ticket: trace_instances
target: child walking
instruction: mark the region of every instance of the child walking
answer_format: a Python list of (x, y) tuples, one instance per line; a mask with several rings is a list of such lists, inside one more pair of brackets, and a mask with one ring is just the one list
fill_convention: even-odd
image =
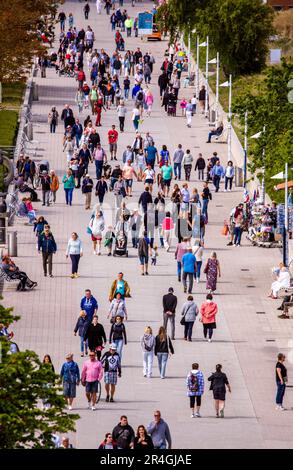
[(158, 248), (156, 244), (152, 249), (151, 247), (151, 265), (154, 265), (155, 266), (157, 262), (158, 252)]

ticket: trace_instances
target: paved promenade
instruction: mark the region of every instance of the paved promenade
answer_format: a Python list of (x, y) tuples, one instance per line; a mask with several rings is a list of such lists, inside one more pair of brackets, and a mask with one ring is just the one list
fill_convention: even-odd
[[(41, 257), (36, 250), (36, 240), (31, 228), (23, 225), (23, 220), (16, 220), (19, 244), (18, 265), (40, 284), (34, 292), (15, 293), (15, 286), (6, 286), (4, 292), (4, 305), (13, 305), (22, 318), (14, 328), (16, 339), (21, 349), (33, 349), (42, 357), (46, 352), (52, 356), (55, 369), (59, 371), (66, 355), (70, 350), (81, 367), (83, 362), (79, 352), (79, 339), (72, 334), (79, 311), (79, 303), (85, 288), (90, 288), (99, 303), (99, 321), (105, 325), (107, 336), (110, 328), (107, 318), (109, 288), (118, 271), (123, 270), (132, 290), (132, 299), (128, 300), (129, 320), (126, 325), (129, 342), (124, 348), (122, 378), (118, 381), (116, 403), (106, 403), (104, 390), (96, 412), (88, 410), (83, 387), (79, 387), (74, 409), (81, 417), (77, 424), (77, 431), (72, 437), (73, 445), (79, 448), (96, 448), (106, 432), (111, 431), (118, 422), (121, 414), (126, 414), (132, 427), (151, 422), (154, 409), (160, 409), (171, 430), (174, 448), (293, 448), (292, 389), (288, 388), (285, 404), (289, 411), (275, 412), (274, 402), (275, 394), (274, 374), (275, 358), (279, 350), (288, 355), (288, 341), (293, 338), (291, 322), (283, 322), (277, 318), (276, 308), (280, 303), (266, 298), (271, 282), (270, 269), (282, 259), (277, 249), (264, 250), (253, 246), (243, 238), (242, 248), (226, 247), (227, 239), (220, 234), (224, 219), (232, 208), (242, 200), (242, 189), (235, 189), (230, 193), (213, 193), (213, 200), (209, 207), (209, 222), (206, 232), (205, 260), (212, 250), (216, 250), (221, 264), (222, 274), (215, 299), (219, 307), (217, 329), (212, 344), (203, 340), (202, 326), (199, 322), (195, 324), (192, 343), (184, 342), (179, 310), (176, 321), (175, 355), (168, 362), (166, 380), (160, 380), (156, 361), (152, 380), (143, 378), (140, 339), (146, 325), (152, 325), (155, 335), (162, 322), (162, 297), (170, 286), (174, 287), (180, 307), (187, 298), (177, 280), (173, 246), (169, 254), (160, 249), (157, 267), (151, 267), (149, 277), (140, 277), (137, 252), (129, 247), (129, 259), (107, 257), (104, 249), (103, 256), (93, 256), (90, 239), (86, 232), (89, 214), (84, 208), (84, 198), (80, 191), (74, 191), (72, 208), (65, 205), (62, 186), (57, 195), (57, 205), (45, 209), (37, 202), (38, 215), (43, 214), (50, 224), (58, 245), (58, 251), (54, 258), (53, 279), (43, 277)], [(154, 136), (157, 148), (166, 143), (172, 155), (179, 142), (185, 149), (190, 148), (195, 159), (199, 150), (207, 160), (216, 149), (224, 165), (227, 159), (227, 147), (223, 144), (206, 144), (208, 126), (201, 114), (194, 117), (191, 130), (186, 127), (185, 119), (167, 117), (160, 105), (157, 80), (167, 42), (147, 43), (133, 37), (126, 39), (126, 50), (140, 46), (143, 52), (151, 51), (156, 59), (151, 88), (156, 98), (151, 118), (145, 118), (140, 130)], [(36, 77), (39, 88), (39, 101), (33, 104), (32, 112), (39, 122), (34, 128), (34, 139), (39, 141), (37, 154), (49, 160), (61, 180), (66, 167), (66, 158), (62, 150), (63, 122), (59, 124), (56, 135), (50, 134), (46, 118), (51, 107), (56, 106), (60, 115), (65, 103), (70, 103), (77, 117), (78, 111), (74, 102), (76, 83), (74, 79), (58, 77), (53, 70), (48, 70), (46, 78)], [(225, 420), (215, 420), (212, 395), (207, 384), (202, 407), (202, 419), (190, 419), (189, 402), (186, 396), (185, 378), (193, 361), (198, 363), (207, 378), (217, 363), (221, 363), (230, 380), (233, 394), (227, 394)], [(64, 4), (65, 13), (73, 12), (77, 28), (91, 24), (97, 37), (95, 47), (105, 49), (110, 55), (114, 48), (114, 38), (105, 11), (99, 17), (92, 1), (89, 20), (85, 22), (82, 12), (83, 3), (69, 1)], [(65, 257), (66, 245), (72, 231), (78, 232), (84, 244), (84, 256), (80, 261), (80, 279), (69, 279), (70, 264)], [(125, 133), (119, 136), (118, 154), (120, 159), (127, 144), (132, 143), (134, 135), (131, 119), (132, 103), (128, 102)], [(102, 143), (107, 152), (107, 132), (113, 122), (118, 126), (117, 112), (113, 109), (102, 114), (103, 127), (99, 128)], [(206, 295), (204, 280), (193, 288), (195, 300), (200, 306)], [(131, 16), (150, 7), (151, 2), (145, 2), (134, 8), (125, 0), (125, 5)], [(127, 202), (129, 208), (135, 206), (142, 189), (142, 183), (134, 183), (133, 199)], [(202, 188), (202, 183), (197, 181), (193, 169), (190, 187)], [(191, 97), (192, 89), (181, 89), (180, 96)], [(110, 208), (113, 204), (113, 196), (110, 192), (105, 199)], [(289, 382), (293, 372), (292, 364), (288, 363)], [(90, 175), (95, 176), (94, 165), (90, 166)], [(81, 115), (82, 123), (87, 112)], [(60, 33), (57, 25), (56, 39)], [(110, 209), (106, 214), (109, 221)]]

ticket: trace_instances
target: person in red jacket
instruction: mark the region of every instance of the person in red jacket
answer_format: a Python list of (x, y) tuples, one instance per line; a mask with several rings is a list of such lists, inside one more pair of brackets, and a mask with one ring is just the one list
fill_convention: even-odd
[(203, 324), (203, 328), (204, 338), (206, 339), (208, 334), (208, 342), (211, 342), (211, 339), (213, 335), (213, 331), (216, 327), (216, 315), (218, 311), (218, 308), (216, 303), (212, 301), (214, 299), (213, 298), (212, 294), (207, 294), (206, 299), (206, 300), (202, 305), (200, 311), (201, 315), (201, 319), (200, 320)]
[(84, 69), (80, 69), (77, 74), (77, 80), (79, 84), (79, 89), (82, 89), (83, 85), (83, 81), (84, 83), (86, 76), (85, 78), (85, 74), (83, 70)]
[(117, 147), (118, 137), (118, 133), (114, 124), (112, 127), (108, 132), (108, 137), (109, 147), (111, 158), (111, 160), (117, 160)]

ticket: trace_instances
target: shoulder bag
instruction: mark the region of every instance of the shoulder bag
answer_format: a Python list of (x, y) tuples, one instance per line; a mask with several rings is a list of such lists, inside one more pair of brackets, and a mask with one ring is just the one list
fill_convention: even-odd
[(180, 321), (180, 323), (183, 327), (185, 324), (185, 317), (188, 311), (191, 306), (192, 305), (189, 305), (186, 311), (182, 317)]

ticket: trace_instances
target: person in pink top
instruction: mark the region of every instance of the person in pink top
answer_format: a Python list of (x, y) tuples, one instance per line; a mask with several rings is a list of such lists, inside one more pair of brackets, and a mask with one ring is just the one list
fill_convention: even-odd
[(101, 362), (96, 359), (95, 352), (91, 351), (89, 355), (89, 359), (83, 365), (82, 373), (81, 378), (82, 385), (86, 387), (86, 395), (88, 402), (88, 408), (91, 408), (94, 412), (95, 408), (99, 383), (102, 379), (103, 375), (103, 368)]
[(138, 178), (137, 174), (133, 168), (131, 160), (127, 160), (127, 162), (125, 165), (122, 170), (122, 175), (126, 185), (126, 195), (130, 197), (132, 197), (132, 189), (133, 179), (134, 175), (137, 179)]
[(169, 251), (171, 243), (171, 238), (172, 232), (174, 228), (174, 223), (171, 217), (171, 216), (170, 212), (166, 212), (166, 217), (163, 219), (162, 224), (162, 229), (164, 241), (164, 245), (166, 249), (166, 251)]
[(213, 298), (212, 294), (207, 294), (206, 299), (206, 300), (202, 305), (200, 311), (201, 315), (201, 319), (200, 320), (203, 324), (203, 328), (204, 338), (206, 339), (208, 333), (208, 342), (211, 342), (211, 339), (213, 335), (213, 331), (216, 327), (216, 315), (218, 312), (218, 308), (216, 303), (212, 301), (214, 299)]
[(188, 249), (189, 247), (190, 249), (190, 243), (189, 243), (187, 238), (184, 238), (183, 241), (177, 244), (175, 254), (175, 258), (177, 262), (177, 269), (178, 281), (181, 282), (182, 264), (182, 258), (185, 253), (187, 253)]
[(147, 107), (147, 114), (150, 118), (151, 110), (152, 112), (152, 107), (154, 100), (154, 98), (152, 92), (148, 89), (145, 95), (145, 99), (144, 100)]

